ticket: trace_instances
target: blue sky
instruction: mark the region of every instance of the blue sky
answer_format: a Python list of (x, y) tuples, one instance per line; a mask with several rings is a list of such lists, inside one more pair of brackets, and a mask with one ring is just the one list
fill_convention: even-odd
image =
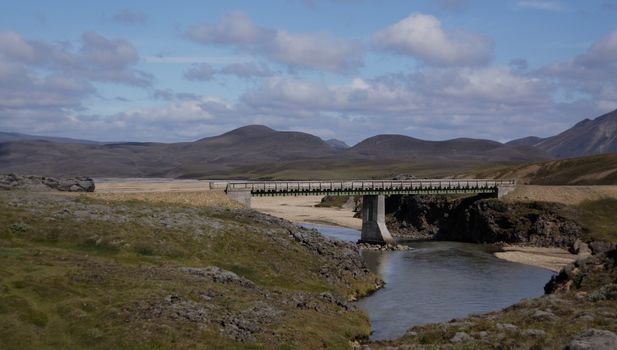
[(617, 0), (575, 1), (541, 0), (482, 1), (478, 0), (373, 1), (365, 0), (207, 1), (104, 1), (24, 1), (3, 1), (0, 17), (0, 130), (109, 141), (125, 140), (175, 142), (215, 135), (248, 124), (264, 124), (276, 129), (306, 131), (324, 138), (338, 138), (352, 144), (375, 134), (398, 133), (424, 139), (439, 140), (460, 137), (488, 138), (503, 141), (528, 135), (549, 136), (566, 129), (581, 119), (596, 117), (617, 107)]

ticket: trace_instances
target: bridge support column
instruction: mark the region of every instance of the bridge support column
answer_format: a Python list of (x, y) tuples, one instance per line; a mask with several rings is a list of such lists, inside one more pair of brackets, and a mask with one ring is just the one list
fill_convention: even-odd
[(232, 190), (227, 190), (226, 193), (229, 198), (238, 202), (247, 208), (251, 208), (251, 197), (252, 199), (251, 190), (249, 189), (234, 189)]
[(361, 242), (384, 244), (395, 244), (395, 242), (387, 228), (385, 222), (385, 199), (384, 195), (363, 195), (362, 221), (363, 219), (360, 243)]
[(513, 191), (517, 187), (514, 185), (498, 185), (497, 188), (497, 197), (500, 198)]

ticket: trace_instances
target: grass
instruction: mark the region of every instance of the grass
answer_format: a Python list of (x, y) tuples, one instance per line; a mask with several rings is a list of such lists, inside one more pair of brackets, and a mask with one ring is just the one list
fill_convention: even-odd
[(142, 201), (152, 203), (164, 203), (207, 207), (228, 208), (241, 208), (240, 204), (232, 200), (221, 190), (205, 190), (203, 191), (189, 191), (167, 192), (121, 192), (117, 193), (109, 192), (96, 192), (83, 195), (93, 198), (108, 201), (118, 202), (133, 201)]
[(610, 153), (601, 155), (564, 159), (531, 164), (510, 166), (505, 165), (499, 166), (492, 165), (480, 167), (467, 172), (466, 176), (470, 177), (491, 178), (517, 178), (520, 182), (537, 185), (617, 185), (617, 153)]
[(614, 242), (617, 242), (617, 212), (617, 199), (611, 198), (604, 198), (604, 199), (592, 201), (585, 201), (577, 206), (579, 219), (578, 219), (585, 228), (587, 232), (588, 237), (584, 237), (589, 240), (606, 240)]
[(463, 172), (480, 165), (482, 161), (465, 161), (453, 160), (445, 162), (437, 160), (433, 161), (398, 161), (389, 159), (379, 160), (349, 159), (320, 159), (315, 160), (283, 161), (271, 164), (255, 165), (237, 168), (227, 171), (218, 171), (202, 174), (193, 174), (194, 177), (209, 179), (227, 179), (276, 180), (306, 180), (371, 179), (389, 179), (402, 174), (419, 178), (440, 178)]
[[(191, 348), (200, 349), (341, 348), (349, 347), (349, 340), (368, 336), (370, 330), (366, 314), (357, 310), (345, 310), (334, 304), (322, 302), (318, 293), (329, 292), (343, 296), (374, 289), (376, 276), (333, 282), (320, 277), (323, 267), (336, 268), (331, 261), (316, 256), (289, 237), (286, 230), (273, 224), (254, 222), (241, 211), (190, 206), (186, 204), (152, 203), (135, 200), (125, 201), (103, 201), (89, 197), (54, 199), (23, 198), (18, 209), (6, 198), (0, 195), (0, 349), (162, 349)], [(254, 282), (255, 288), (231, 283), (217, 283), (182, 272), (178, 269), (187, 266), (193, 267), (216, 266), (231, 271)], [(231, 320), (246, 315), (258, 328), (250, 339), (238, 343), (221, 333), (226, 317)], [(164, 300), (170, 295), (179, 295), (198, 308), (203, 307), (206, 320), (199, 323), (190, 319), (192, 313), (182, 309), (176, 310)], [(290, 301), (300, 298), (320, 309), (300, 308)], [(279, 310), (278, 316), (260, 318), (258, 310)], [(205, 218), (204, 222), (190, 221), (191, 217)]]

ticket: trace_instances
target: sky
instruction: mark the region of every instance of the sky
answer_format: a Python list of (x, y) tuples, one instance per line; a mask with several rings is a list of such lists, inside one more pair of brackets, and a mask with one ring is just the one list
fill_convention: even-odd
[(491, 139), (503, 142), (520, 137), (555, 135), (585, 118), (594, 118), (617, 108), (617, 0), (405, 0), (155, 1), (52, 1), (0, 1), (0, 131), (107, 141), (147, 141), (168, 142), (189, 141), (220, 134), (248, 124), (263, 124), (277, 130), (305, 131), (326, 139), (337, 138), (351, 145), (376, 134), (402, 134), (426, 140), (442, 140), (463, 137)]

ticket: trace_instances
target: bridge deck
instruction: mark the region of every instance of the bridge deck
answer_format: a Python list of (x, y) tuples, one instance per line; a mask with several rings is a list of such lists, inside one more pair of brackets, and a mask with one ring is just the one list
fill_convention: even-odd
[(480, 179), (458, 180), (444, 180), (423, 179), (419, 180), (406, 180), (402, 181), (390, 180), (309, 181), (275, 181), (253, 182), (231, 183), (227, 184), (226, 191), (249, 191), (254, 196), (286, 196), (309, 195), (376, 195), (383, 194), (387, 195), (394, 194), (444, 194), (467, 193), (497, 193), (499, 186), (515, 186), (515, 180), (488, 180)]

